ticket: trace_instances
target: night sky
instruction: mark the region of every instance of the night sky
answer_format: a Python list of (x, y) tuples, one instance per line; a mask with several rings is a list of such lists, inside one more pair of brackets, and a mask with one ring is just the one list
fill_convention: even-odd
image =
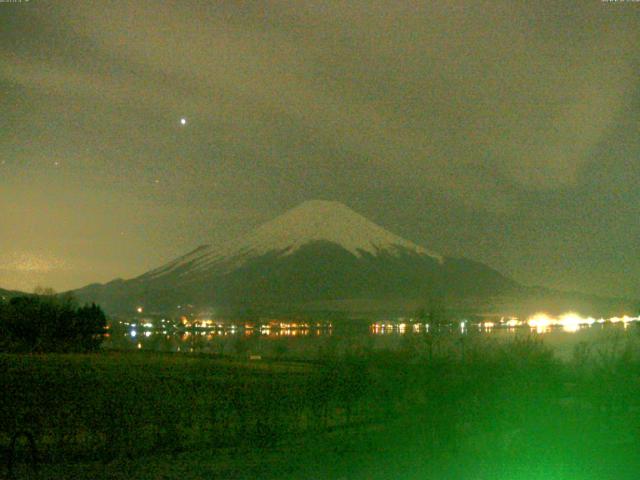
[(563, 1), (347, 1), (87, 2), (31, 0), (14, 3), (0, 2), (0, 287), (30, 290), (37, 284), (63, 290), (94, 282), (134, 276), (201, 245), (242, 233), (307, 199), (338, 200), (395, 233), (440, 253), (480, 260), (524, 283), (610, 295), (640, 296), (640, 2)]

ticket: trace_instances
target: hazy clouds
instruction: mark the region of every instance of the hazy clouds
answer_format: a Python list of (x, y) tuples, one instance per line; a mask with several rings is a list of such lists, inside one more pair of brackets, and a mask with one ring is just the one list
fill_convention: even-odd
[[(638, 194), (624, 184), (638, 182), (638, 157), (638, 5), (633, 3), (571, 2), (299, 2), (37, 2), (0, 5), (1, 21), (9, 27), (2, 33), (0, 72), (5, 137), (0, 140), (0, 188), (12, 189), (19, 205), (32, 205), (35, 225), (52, 223), (39, 206), (58, 202), (61, 190), (69, 199), (90, 197), (59, 217), (57, 222), (96, 222), (95, 243), (80, 245), (62, 228), (46, 240), (54, 256), (62, 259), (69, 272), (62, 281), (52, 273), (52, 283), (74, 287), (91, 280), (104, 280), (117, 271), (129, 277), (205, 240), (239, 232), (309, 197), (330, 198), (348, 203), (362, 213), (429, 248), (486, 261), (524, 281), (606, 292), (640, 294), (638, 270), (622, 272), (636, 247)], [(39, 239), (26, 231), (20, 239), (0, 231), (0, 248), (17, 251)], [(119, 242), (125, 231), (131, 250), (109, 257), (110, 246)], [(106, 256), (111, 259), (93, 270), (78, 266)], [(10, 286), (11, 276), (0, 274), (0, 281)]]

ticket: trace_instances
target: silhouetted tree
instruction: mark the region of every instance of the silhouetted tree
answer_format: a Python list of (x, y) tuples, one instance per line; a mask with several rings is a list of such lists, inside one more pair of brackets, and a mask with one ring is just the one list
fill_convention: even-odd
[(428, 299), (425, 307), (420, 309), (417, 313), (418, 318), (428, 324), (428, 328), (425, 331), (425, 337), (429, 359), (433, 359), (434, 354), (439, 351), (440, 343), (440, 335), (442, 327), (448, 322), (449, 318), (445, 305), (444, 296), (438, 293), (433, 293)]
[(33, 352), (56, 351), (93, 351), (100, 347), (106, 328), (106, 316), (99, 306), (93, 304), (79, 307), (71, 296), (59, 297), (47, 291), (47, 294), (15, 297), (0, 305), (0, 333), (2, 337), (1, 349), (8, 351), (28, 351)]

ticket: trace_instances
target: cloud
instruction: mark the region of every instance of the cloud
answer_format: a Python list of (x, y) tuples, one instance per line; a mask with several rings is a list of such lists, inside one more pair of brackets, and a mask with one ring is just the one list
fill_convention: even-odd
[(11, 272), (28, 273), (44, 273), (64, 268), (66, 267), (64, 261), (52, 255), (33, 252), (11, 252), (11, 253), (0, 256), (0, 270)]
[[(387, 2), (265, 2), (255, 6), (224, 1), (206, 6), (197, 2), (163, 4), (139, 0), (112, 6), (96, 2), (75, 2), (48, 6), (40, 21), (74, 39), (75, 46), (60, 51), (58, 58), (22, 60), (16, 57), (3, 65), (3, 76), (24, 85), (68, 95), (83, 95), (176, 117), (186, 111), (227, 131), (227, 144), (220, 148), (234, 150), (236, 142), (251, 147), (256, 156), (277, 156), (280, 162), (298, 162), (312, 169), (332, 160), (325, 149), (317, 155), (309, 139), (332, 146), (328, 152), (360, 165), (366, 179), (419, 185), (448, 193), (469, 206), (497, 208), (508, 203), (505, 190), (473, 173), (489, 164), (505, 181), (524, 188), (547, 189), (574, 183), (590, 151), (606, 131), (633, 83), (633, 57), (624, 53), (635, 37), (630, 25), (597, 8), (519, 5), (507, 1), (467, 5), (457, 2), (414, 2), (398, 5)], [(87, 46), (93, 57), (87, 61)]]
[[(564, 221), (560, 212), (574, 212), (585, 204), (573, 205), (562, 196), (591, 199), (585, 190), (596, 164), (613, 151), (608, 146), (628, 117), (638, 118), (629, 100), (638, 89), (639, 29), (635, 6), (595, 2), (431, 1), (202, 1), (160, 2), (146, 0), (112, 3), (70, 0), (63, 2), (33, 2), (16, 10), (1, 45), (0, 81), (10, 94), (0, 99), (3, 111), (0, 153), (7, 163), (0, 171), (0, 188), (23, 188), (25, 202), (48, 204), (34, 192), (47, 180), (68, 190), (58, 196), (83, 199), (84, 218), (101, 217), (100, 252), (119, 238), (119, 213), (129, 226), (141, 225), (137, 247), (146, 248), (143, 239), (171, 229), (171, 218), (179, 218), (181, 233), (153, 240), (151, 249), (165, 257), (181, 238), (180, 248), (226, 232), (229, 227), (239, 231), (310, 197), (354, 200), (365, 214), (381, 211), (378, 221), (392, 223), (397, 213), (391, 203), (411, 208), (414, 233), (426, 221), (425, 236), (480, 258), (497, 250), (487, 239), (504, 228), (526, 232), (536, 209), (544, 213), (545, 227)], [(138, 270), (154, 256), (146, 251), (146, 261), (106, 259), (103, 272)], [(617, 147), (625, 158), (608, 159), (603, 176), (617, 170), (614, 165), (637, 157), (637, 148)], [(113, 211), (108, 212), (90, 197), (94, 191), (111, 192)], [(39, 251), (24, 229), (24, 239), (3, 231), (1, 240), (29, 243), (27, 250)], [(54, 217), (62, 224), (75, 214), (66, 203)], [(510, 255), (517, 259), (527, 239), (520, 239)], [(43, 217), (57, 239), (65, 236)], [(420, 211), (447, 222), (424, 219)], [(61, 164), (54, 173), (50, 168), (53, 158)], [(188, 117), (187, 128), (180, 128), (179, 118)]]

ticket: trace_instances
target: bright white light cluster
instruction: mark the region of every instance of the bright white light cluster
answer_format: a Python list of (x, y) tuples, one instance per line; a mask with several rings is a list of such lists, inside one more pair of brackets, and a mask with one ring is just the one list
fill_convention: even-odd
[(577, 331), (580, 327), (585, 325), (589, 326), (595, 323), (607, 323), (605, 322), (616, 323), (623, 322), (625, 325), (631, 322), (640, 321), (640, 317), (631, 317), (626, 315), (622, 317), (614, 317), (607, 319), (602, 318), (598, 319), (591, 317), (583, 317), (576, 313), (572, 312), (568, 312), (557, 317), (553, 317), (545, 313), (538, 313), (530, 317), (527, 322), (528, 326), (540, 333), (547, 331), (554, 326), (561, 326), (565, 331), (572, 332)]

